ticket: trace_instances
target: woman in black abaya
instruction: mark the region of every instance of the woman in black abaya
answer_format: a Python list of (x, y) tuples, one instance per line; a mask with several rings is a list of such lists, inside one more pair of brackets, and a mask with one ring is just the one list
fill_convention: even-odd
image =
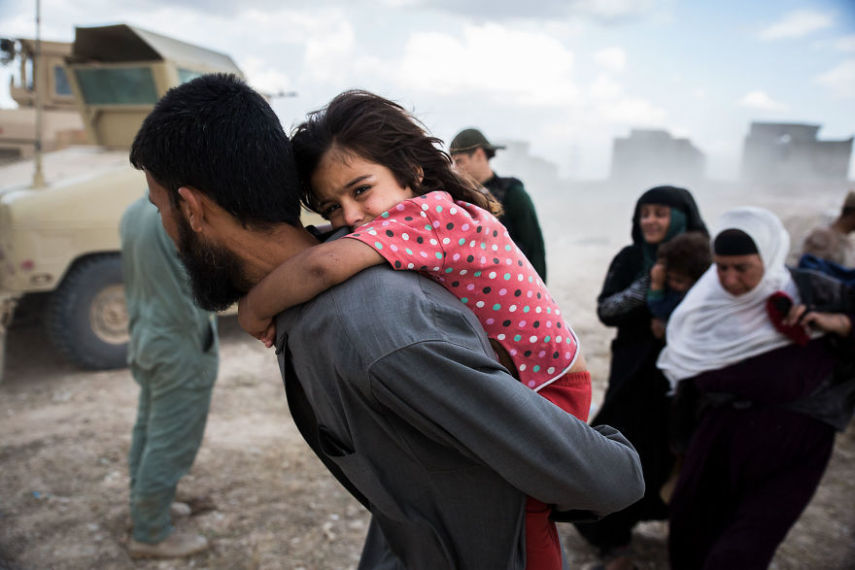
[(619, 570), (633, 566), (630, 544), (633, 527), (642, 520), (662, 520), (667, 518), (667, 509), (658, 492), (670, 474), (674, 460), (668, 446), (669, 384), (655, 365), (664, 342), (652, 332), (653, 319), (648, 309), (646, 298), (650, 283), (650, 269), (656, 261), (658, 246), (685, 231), (697, 231), (709, 235), (693, 197), (686, 189), (669, 186), (659, 186), (646, 191), (637, 202), (632, 221), (632, 244), (623, 248), (612, 261), (598, 300), (598, 316), (605, 325), (617, 327), (617, 334), (611, 345), (612, 355), (608, 387), (600, 409), (591, 425), (608, 424), (620, 430), (635, 446), (641, 459), (646, 487), (645, 495), (638, 503), (593, 523), (577, 523), (576, 528), (585, 539), (597, 548), (607, 570)]

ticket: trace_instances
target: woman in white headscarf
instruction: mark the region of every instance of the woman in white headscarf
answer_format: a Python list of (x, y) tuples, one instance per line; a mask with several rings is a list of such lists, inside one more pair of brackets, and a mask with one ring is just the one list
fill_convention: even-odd
[(676, 402), (691, 402), (696, 426), (686, 445), (682, 470), (671, 500), (669, 548), (672, 568), (767, 568), (776, 549), (811, 498), (830, 458), (835, 429), (842, 429), (851, 418), (855, 379), (851, 362), (855, 349), (852, 292), (843, 285), (819, 274), (790, 270), (783, 264), (789, 248), (789, 237), (778, 218), (766, 209), (744, 207), (723, 214), (713, 243), (714, 264), (698, 281), (672, 315), (667, 326), (667, 344), (656, 363), (677, 390)]

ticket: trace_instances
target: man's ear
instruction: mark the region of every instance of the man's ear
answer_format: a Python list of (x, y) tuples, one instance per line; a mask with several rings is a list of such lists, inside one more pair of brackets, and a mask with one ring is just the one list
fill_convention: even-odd
[(188, 223), (193, 230), (197, 232), (201, 231), (205, 219), (203, 197), (199, 191), (191, 187), (179, 187), (178, 192), (182, 199), (179, 206)]

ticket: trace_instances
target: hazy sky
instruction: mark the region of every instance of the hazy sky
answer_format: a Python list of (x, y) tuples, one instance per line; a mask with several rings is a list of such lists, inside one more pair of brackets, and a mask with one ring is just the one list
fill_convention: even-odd
[[(264, 91), (295, 90), (299, 96), (272, 101), (286, 129), (344, 89), (357, 87), (375, 91), (412, 109), (435, 134), (448, 142), (460, 128), (479, 126), (490, 139), (530, 140), (532, 153), (557, 163), (563, 176), (598, 178), (608, 175), (613, 137), (627, 135), (632, 127), (668, 129), (675, 136), (689, 137), (708, 157), (708, 175), (728, 178), (736, 176), (743, 139), (752, 120), (822, 123), (821, 139), (842, 139), (855, 135), (855, 2), (851, 0), (489, 0), (314, 0), (310, 3), (284, 0), (74, 0), (42, 0), (42, 39), (72, 41), (75, 27), (127, 23), (227, 53), (241, 66), (251, 85)], [(35, 2), (31, 0), (0, 0), (0, 36), (34, 37)], [(6, 92), (9, 70), (0, 69), (0, 106), (13, 106)]]

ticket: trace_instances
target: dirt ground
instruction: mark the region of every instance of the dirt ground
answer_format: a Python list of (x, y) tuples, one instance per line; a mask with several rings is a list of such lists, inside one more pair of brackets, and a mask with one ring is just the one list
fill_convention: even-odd
[[(127, 370), (92, 372), (79, 371), (52, 354), (37, 320), (24, 310), (10, 332), (6, 376), (0, 392), (0, 569), (161, 568), (262, 569), (335, 569), (356, 567), (367, 522), (366, 512), (337, 485), (303, 443), (288, 414), (274, 356), (240, 331), (234, 318), (220, 318), (222, 362), (204, 442), (191, 473), (180, 483), (179, 496), (196, 500), (197, 513), (177, 522), (207, 536), (214, 545), (209, 552), (181, 561), (133, 561), (124, 550), (129, 528), (126, 457), (136, 405), (136, 387)], [(834, 456), (815, 499), (779, 550), (773, 566), (780, 569), (842, 569), (855, 567), (855, 430), (839, 435)], [(646, 523), (638, 526), (634, 538), (641, 568), (667, 568), (664, 541), (667, 532), (664, 523)], [(560, 525), (573, 568), (595, 559), (592, 552), (569, 525)], [(590, 350), (588, 354), (599, 379), (608, 356), (604, 350)], [(583, 339), (608, 333), (584, 328), (578, 331)]]
[[(129, 530), (127, 456), (136, 409), (137, 388), (127, 370), (88, 372), (76, 369), (53, 353), (37, 318), (40, 308), (37, 298), (20, 309), (9, 335), (5, 378), (0, 393), (0, 570), (125, 569), (203, 568), (225, 570), (318, 570), (355, 568), (367, 525), (367, 512), (334, 481), (303, 442), (289, 416), (274, 354), (240, 331), (235, 318), (220, 318), (221, 364), (204, 441), (192, 470), (179, 484), (179, 498), (196, 500), (194, 516), (176, 522), (206, 535), (213, 545), (210, 551), (182, 561), (132, 561), (125, 550)], [(594, 380), (594, 402), (600, 402), (608, 373), (609, 342), (615, 332), (598, 323), (593, 304), (610, 260), (629, 237), (628, 222), (632, 201), (596, 192), (576, 192), (577, 207), (569, 210), (562, 195), (541, 203), (542, 222), (549, 246), (550, 290), (578, 333)], [(814, 499), (779, 549), (772, 567), (781, 570), (812, 569), (832, 570), (855, 569), (855, 426), (837, 437), (834, 455)], [(763, 201), (776, 212), (791, 213), (786, 222), (795, 237), (817, 222), (803, 214), (838, 206), (837, 194), (826, 196), (777, 196)], [(640, 569), (667, 568), (665, 523), (652, 522), (636, 526), (634, 541)], [(559, 525), (572, 569), (595, 560), (594, 553), (569, 524)], [(727, 207), (746, 200), (740, 192), (727, 195), (718, 191), (696, 195), (708, 221)], [(589, 212), (614, 212), (614, 216), (591, 216)]]

